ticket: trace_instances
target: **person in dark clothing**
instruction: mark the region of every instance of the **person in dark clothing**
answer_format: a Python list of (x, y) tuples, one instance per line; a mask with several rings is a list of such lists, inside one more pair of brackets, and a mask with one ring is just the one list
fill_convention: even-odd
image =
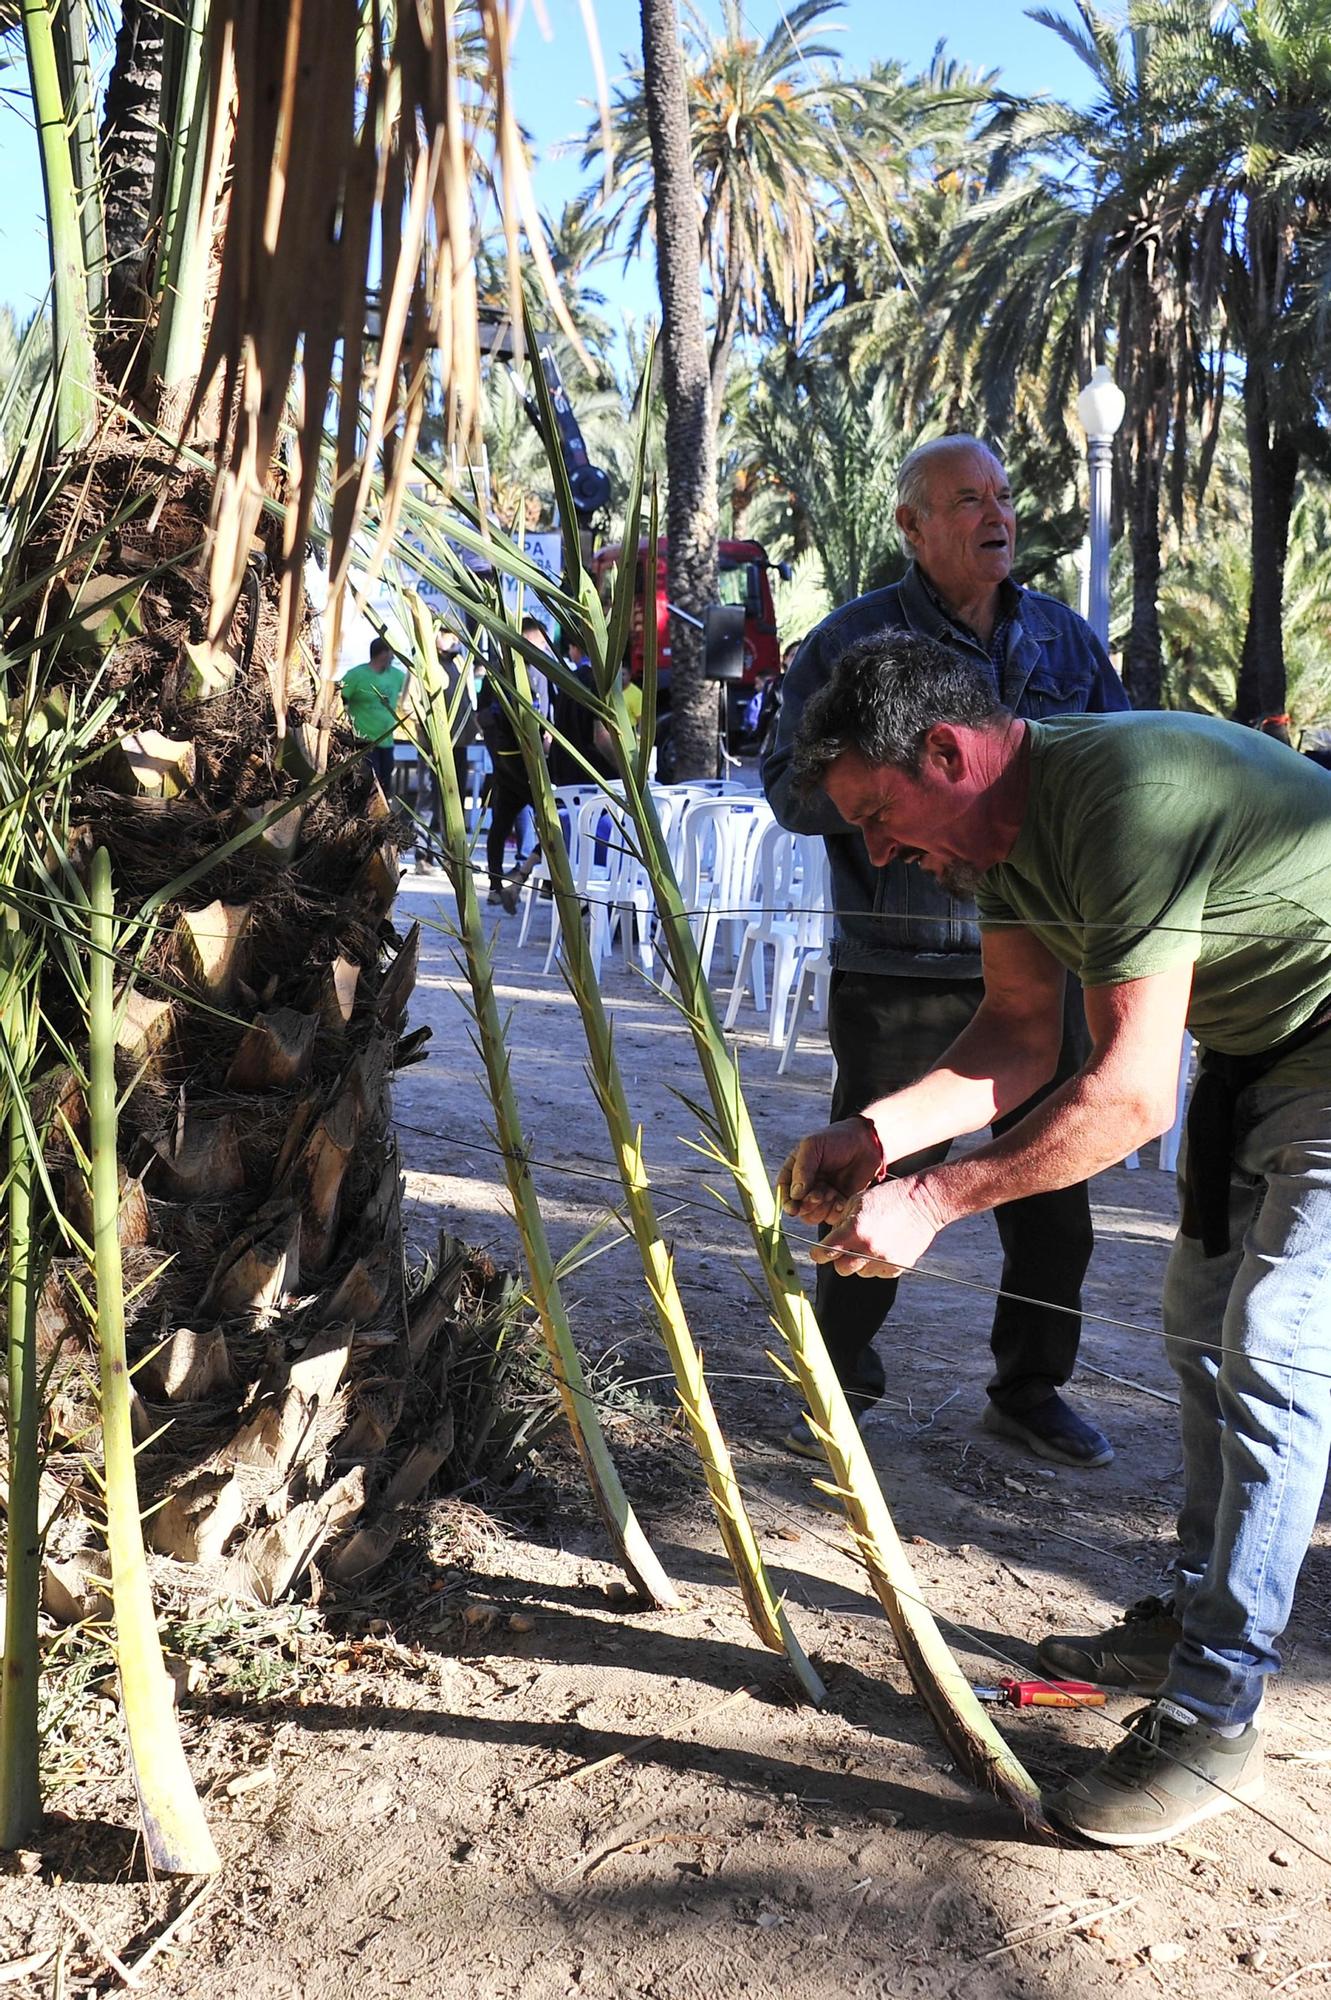
[[(493, 765), (488, 798), (491, 823), (487, 835), (488, 901), (491, 905), (504, 906), (504, 862), (506, 845), (522, 812), (532, 806), (532, 795), (516, 734), (496, 690), (487, 679), (479, 704), (479, 726)], [(550, 692), (547, 677), (528, 663), (528, 672), (534, 704), (544, 719), (550, 715)], [(548, 655), (552, 650), (544, 626), (535, 618), (526, 618), (520, 627), (521, 635), (528, 645)]]
[[(451, 738), (459, 793), (465, 802), (467, 794), (468, 763), (467, 755), (470, 745), (480, 739), (476, 703), (468, 687), (457, 700), (458, 681), (472, 677), (471, 653), (458, 634), (445, 625), (438, 632), (435, 649), (443, 676), (446, 704), (451, 717)], [(442, 806), (438, 786), (427, 758), (418, 755), (417, 833), (415, 871), (422, 874), (440, 865), (443, 845)]]
[[(558, 786), (591, 782), (589, 770), (600, 776), (613, 776), (616, 770), (607, 729), (579, 699), (565, 688), (555, 691), (551, 716), (553, 731), (548, 763), (553, 783)], [(590, 664), (584, 651), (574, 642), (569, 642), (565, 657), (581, 685), (595, 693), (595, 684)]]
[[(920, 447), (906, 458), (899, 473), (897, 520), (912, 560), (901, 583), (873, 592), (836, 611), (807, 637), (784, 679), (775, 745), (762, 762), (763, 786), (781, 824), (826, 837), (835, 910), (828, 1031), (837, 1065), (831, 1117), (842, 1119), (923, 1074), (973, 1017), (983, 994), (975, 911), (903, 860), (876, 869), (861, 836), (823, 796), (801, 801), (789, 782), (793, 748), (805, 706), (850, 646), (876, 632), (903, 631), (938, 639), (981, 665), (1004, 703), (1022, 718), (1127, 708), (1128, 704), (1108, 657), (1086, 623), (1063, 603), (1011, 581), (1016, 520), (1006, 474), (992, 451), (972, 437), (956, 435)], [(1096, 1467), (1113, 1458), (1110, 1442), (1057, 1393), (1072, 1375), (1079, 1341), (1080, 1288), (1093, 1246), (1088, 1194), (1082, 1183), (997, 1207), (995, 1217), (1004, 1253), (1002, 1289), (991, 1332), (995, 1371), (988, 1387), (985, 1426), (1051, 1461)], [(896, 1299), (896, 1280), (843, 1278), (823, 1263), (816, 1282), (816, 1311), (834, 1368), (854, 1407), (864, 1409), (883, 1394), (886, 1374), (873, 1343)], [(1086, 1045), (1079, 990), (1069, 984), (1062, 1056), (1050, 1090), (1078, 1070)], [(788, 1448), (815, 1457), (821, 1450), (801, 1415), (785, 1437)], [(946, 1147), (900, 1165), (908, 1172), (944, 1156)], [(1003, 1130), (1030, 1109), (1025, 1105), (994, 1129)]]

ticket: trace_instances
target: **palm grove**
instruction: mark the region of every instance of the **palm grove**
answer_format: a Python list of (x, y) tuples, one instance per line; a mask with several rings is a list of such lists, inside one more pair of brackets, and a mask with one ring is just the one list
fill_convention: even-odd
[[(1078, 103), (1023, 99), (943, 52), (918, 76), (888, 59), (849, 75), (835, 50), (836, 0), (803, 0), (763, 39), (739, 0), (722, 0), (719, 22), (686, 8), (681, 43), (705, 295), (714, 438), (706, 448), (723, 531), (755, 536), (796, 568), (779, 604), (783, 641), (800, 636), (823, 610), (893, 577), (900, 562), (891, 511), (895, 465), (914, 442), (948, 428), (980, 429), (1004, 451), (1020, 507), (1018, 566), (1025, 579), (1072, 598), (1085, 515), (1075, 395), (1097, 361), (1108, 360), (1128, 400), (1115, 458), (1115, 548), (1111, 637), (1136, 704), (1193, 707), (1252, 719), (1289, 710), (1297, 729), (1331, 711), (1331, 506), (1327, 318), (1331, 303), (1331, 25), (1319, 0), (1214, 8), (1205, 0), (1135, 6), (1124, 21), (1089, 4), (1035, 18), (1074, 48), (1086, 71)], [(602, 121), (588, 126), (586, 194), (545, 226), (593, 371), (567, 350), (569, 380), (592, 450), (625, 490), (625, 422), (642, 357), (630, 334), (627, 369), (606, 318), (602, 273), (655, 239), (655, 181), (643, 63), (632, 50), (609, 111), (614, 179), (606, 194)], [(491, 389), (487, 433), (497, 486), (533, 509), (549, 484), (499, 377)]]

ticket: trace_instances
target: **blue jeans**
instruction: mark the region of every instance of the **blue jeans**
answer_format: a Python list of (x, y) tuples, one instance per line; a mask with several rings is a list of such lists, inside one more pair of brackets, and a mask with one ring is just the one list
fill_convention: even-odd
[(1265, 1676), (1281, 1666), (1277, 1643), (1288, 1621), (1295, 1585), (1316, 1521), (1327, 1475), (1331, 1420), (1331, 1079), (1314, 1086), (1281, 1084), (1276, 1071), (1239, 1094), (1230, 1196), (1230, 1253), (1206, 1260), (1196, 1239), (1177, 1237), (1163, 1291), (1166, 1348), (1180, 1385), (1184, 1481), (1174, 1588), (1185, 1635), (1174, 1651), (1164, 1692), (1212, 1724), (1245, 1724), (1259, 1707)]

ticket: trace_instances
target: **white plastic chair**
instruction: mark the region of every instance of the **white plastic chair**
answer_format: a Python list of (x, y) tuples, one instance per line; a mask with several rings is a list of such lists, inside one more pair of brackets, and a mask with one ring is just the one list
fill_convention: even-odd
[(811, 1004), (827, 1022), (831, 969), (829, 906), (831, 898), (830, 876), (825, 845), (820, 837), (804, 834), (798, 838), (803, 851), (803, 883), (801, 902), (803, 925), (793, 1002), (777, 1074), (785, 1074), (796, 1049), (804, 1016)]
[[(565, 842), (571, 862), (576, 848), (578, 810), (585, 799), (593, 795), (599, 788), (589, 783), (554, 788), (554, 796), (561, 815), (561, 824), (567, 827)], [(522, 892), (522, 921), (518, 939), (519, 948), (525, 947), (542, 888), (551, 880), (546, 860), (543, 854), (525, 881)], [(547, 961), (544, 969), (548, 971), (553, 958), (559, 917), (554, 902), (550, 897), (551, 931)]]
[(744, 921), (745, 871), (750, 844), (773, 819), (771, 809), (760, 795), (750, 791), (740, 794), (690, 799), (683, 813), (678, 874), (684, 907), (696, 943), (704, 978), (710, 979), (711, 964), (721, 923), (728, 924), (732, 964), (737, 954)]
[[(806, 917), (800, 907), (802, 857), (797, 836), (773, 821), (751, 844), (748, 890), (749, 915), (745, 923), (730, 1000), (724, 1019), (725, 1029), (734, 1028), (747, 988), (751, 985), (755, 1012), (768, 1015), (768, 1044), (776, 1048), (784, 1041), (786, 1008), (794, 981)], [(766, 1003), (765, 954), (770, 945), (773, 955), (770, 1011)]]

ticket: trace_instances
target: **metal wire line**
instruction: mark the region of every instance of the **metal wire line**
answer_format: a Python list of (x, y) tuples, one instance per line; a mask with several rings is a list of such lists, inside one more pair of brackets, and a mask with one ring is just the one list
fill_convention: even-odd
[[(1186, 926), (1152, 922), (1148, 927), (1152, 933), (1244, 942), (1267, 941), (1285, 945), (1323, 943), (1331, 947), (1331, 930), (1316, 929), (1273, 933), (1256, 930), (1231, 929), (1204, 921)], [(720, 921), (736, 921), (759, 915), (792, 915), (793, 905), (787, 903), (780, 906), (746, 903), (733, 906), (712, 903), (686, 908), (677, 913), (687, 919), (713, 917)], [(850, 916), (862, 921), (867, 919), (886, 927), (903, 920), (889, 913), (821, 905), (821, 910), (807, 910), (806, 915), (822, 914), (833, 919)], [(1086, 932), (1117, 932), (1124, 929), (1123, 924), (1097, 921), (1076, 922), (1051, 918), (1041, 923), (1041, 928)], [(1022, 918), (987, 919), (982, 920), (985, 930), (1030, 929)], [(910, 922), (944, 926), (955, 922), (950, 916), (912, 912)], [(615, 849), (611, 843), (597, 843), (606, 845), (610, 851), (628, 852), (641, 860), (634, 849)], [(605, 885), (592, 884), (593, 890)]]
[[(902, 1269), (902, 1279), (919, 1278), (967, 1289), (989, 1299), (1034, 1306), (1158, 1341), (1165, 1340), (1163, 1329), (1127, 1321), (1083, 1307), (1079, 1309), (1018, 1293), (922, 1265)], [(396, 1128), (532, 1168), (615, 1187), (623, 1194), (623, 1180), (616, 1171), (604, 1172), (536, 1158), (525, 1151), (513, 1153), (495, 1144), (394, 1120)], [(1239, 1358), (1317, 1380), (1331, 1380), (1331, 1372), (1180, 1334), (1169, 1335), (1172, 1342)], [(747, 1229), (748, 1223), (722, 1196), (714, 1193), (711, 1202), (704, 1202), (673, 1189), (667, 1183), (654, 1181), (651, 1186), (668, 1195), (677, 1206), (692, 1208)], [(821, 1239), (792, 1231), (786, 1223), (782, 1228), (787, 1241), (802, 1249), (812, 1249)], [(693, 1178), (701, 1178), (702, 1170), (695, 1170)]]
[[(943, 1629), (964, 1641), (969, 1651), (1010, 1670), (1017, 1679), (1025, 1677), (1026, 1667), (1006, 1653), (990, 1635), (981, 1634), (952, 1617), (933, 1608), (921, 1595), (896, 1587), (896, 1597), (922, 1611)], [(1243, 1800), (1215, 1779), (1189, 1765), (1185, 1759), (1157, 1745), (1166, 1760), (1197, 1775), (1236, 1806), (1250, 1810), (1268, 1826), (1329, 1868), (1331, 1857), (1253, 1801)], [(810, 1525), (805, 1517), (773, 1496), (766, 1484), (761, 1487), (761, 1501), (774, 1517), (795, 1526), (807, 1537), (852, 1562), (858, 1568), (870, 1576), (869, 1562), (854, 1548), (848, 1548)], [(709, 1470), (738, 1485), (734, 1467), (720, 1468), (705, 1450), (693, 1442), (693, 1448), (704, 1474)], [(566, 1384), (574, 1399), (587, 1404), (595, 1413), (598, 1399), (589, 1390)], [(1124, 1736), (1131, 1733), (1129, 1721), (1107, 1715), (1103, 1718)], [(1100, 1704), (1071, 1703), (1084, 1713)], [(855, 1609), (854, 1616), (869, 1615), (867, 1604), (864, 1612)]]

